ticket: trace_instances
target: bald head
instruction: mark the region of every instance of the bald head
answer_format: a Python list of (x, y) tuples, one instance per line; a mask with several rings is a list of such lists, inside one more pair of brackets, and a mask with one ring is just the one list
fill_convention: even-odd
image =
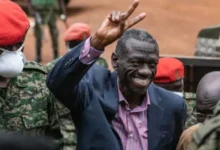
[(216, 104), (220, 99), (220, 72), (216, 71), (215, 72), (211, 72), (205, 75), (200, 81), (197, 88), (196, 97), (196, 105), (197, 111), (198, 111), (204, 114), (212, 114), (214, 108)]

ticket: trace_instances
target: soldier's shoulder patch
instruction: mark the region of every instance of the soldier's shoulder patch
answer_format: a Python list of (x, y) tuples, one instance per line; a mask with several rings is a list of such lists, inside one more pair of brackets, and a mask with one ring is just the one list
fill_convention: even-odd
[(48, 71), (47, 67), (43, 65), (33, 61), (29, 61), (25, 64), (24, 69), (25, 70), (33, 70), (43, 72), (41, 73), (47, 74), (48, 72)]
[(220, 116), (217, 116), (211, 119), (206, 123), (200, 127), (200, 128), (193, 136), (194, 141), (198, 144), (196, 145), (200, 145), (199, 146), (203, 144), (204, 142), (211, 134), (212, 133), (217, 129), (220, 128)]

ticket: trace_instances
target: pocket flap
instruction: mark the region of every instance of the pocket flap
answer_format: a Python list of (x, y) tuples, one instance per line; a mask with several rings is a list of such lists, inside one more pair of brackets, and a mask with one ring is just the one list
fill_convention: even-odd
[(31, 112), (28, 114), (22, 115), (22, 119), (26, 128), (28, 129), (40, 127), (44, 126), (48, 126), (49, 125), (48, 116), (47, 112), (45, 111), (41, 111), (37, 112)]

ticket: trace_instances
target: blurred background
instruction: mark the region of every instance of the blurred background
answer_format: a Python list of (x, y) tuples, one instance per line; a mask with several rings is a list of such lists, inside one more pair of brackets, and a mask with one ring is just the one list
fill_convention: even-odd
[[(220, 21), (219, 8), (220, 4), (220, 0), (140, 0), (140, 4), (134, 15), (143, 12), (147, 13), (146, 19), (134, 27), (144, 29), (153, 35), (159, 43), (160, 50), (160, 54), (167, 54), (189, 56), (194, 56), (197, 36), (201, 29), (209, 26), (218, 25)], [(66, 3), (68, 22), (70, 24), (78, 22), (83, 22), (89, 24), (93, 33), (97, 30), (105, 17), (109, 13), (113, 10), (126, 10), (128, 6), (132, 3), (132, 0), (64, 0)], [(35, 60), (35, 41), (33, 29), (34, 22), (34, 18), (29, 17), (32, 26), (28, 32), (25, 43), (25, 55), (30, 60)], [(45, 34), (46, 38), (43, 42), (42, 53), (42, 63), (45, 64), (53, 59), (53, 53), (52, 51), (50, 35), (47, 27)], [(60, 18), (57, 22), (57, 24), (59, 31), (59, 54), (62, 56), (67, 52), (63, 38), (66, 29), (64, 24)], [(115, 43), (108, 47), (103, 56), (110, 65), (110, 56), (115, 47)], [(24, 10), (26, 9), (26, 0), (11, 0), (21, 5)]]

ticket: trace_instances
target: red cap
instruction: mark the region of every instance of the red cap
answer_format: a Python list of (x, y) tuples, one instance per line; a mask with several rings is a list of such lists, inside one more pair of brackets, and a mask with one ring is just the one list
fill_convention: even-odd
[(19, 43), (24, 37), (30, 25), (29, 21), (24, 11), (22, 10), (20, 6), (15, 3), (10, 1), (11, 0), (0, 0), (0, 25), (0, 46), (4, 46), (13, 45)]
[(160, 58), (157, 67), (157, 72), (155, 77), (154, 80), (155, 83), (168, 83), (177, 81), (184, 78), (184, 66), (182, 62), (177, 59), (173, 58)]
[(65, 33), (64, 36), (64, 40), (67, 41), (80, 40), (84, 40), (90, 36), (91, 35), (90, 31), (91, 33), (91, 29), (90, 29), (89, 25), (82, 23), (74, 23), (76, 24), (72, 24)]

